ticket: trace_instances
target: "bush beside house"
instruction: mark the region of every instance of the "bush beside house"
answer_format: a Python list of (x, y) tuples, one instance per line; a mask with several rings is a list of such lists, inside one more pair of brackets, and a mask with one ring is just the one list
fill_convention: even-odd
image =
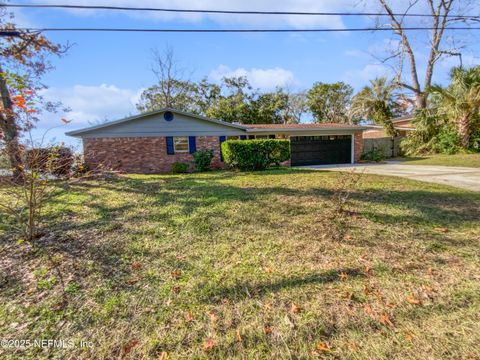
[(222, 154), (224, 161), (228, 166), (244, 171), (248, 171), (263, 170), (272, 165), (278, 165), (290, 159), (290, 143), (288, 140), (267, 139), (263, 140), (230, 140), (222, 143)]
[(214, 156), (213, 150), (211, 149), (203, 149), (197, 151), (193, 153), (193, 157), (196, 170), (201, 172), (205, 171), (210, 170), (212, 161)]

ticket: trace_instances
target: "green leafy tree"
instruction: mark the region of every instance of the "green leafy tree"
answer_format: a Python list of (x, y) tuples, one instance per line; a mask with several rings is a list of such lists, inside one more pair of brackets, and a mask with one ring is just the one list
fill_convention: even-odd
[(393, 82), (389, 81), (384, 76), (370, 81), (370, 86), (366, 86), (357, 94), (353, 97), (350, 113), (350, 117), (363, 120), (372, 120), (377, 124), (382, 125), (389, 136), (396, 136), (397, 134), (393, 124), (392, 119), (400, 114), (400, 110), (401, 106), (396, 102), (396, 97), (395, 92), (398, 87)]
[(175, 79), (168, 79), (150, 87), (142, 92), (137, 108), (141, 112), (149, 112), (164, 108), (170, 108), (189, 112), (198, 113), (198, 109), (195, 105), (195, 93), (196, 89), (195, 85), (187, 81)]
[(233, 77), (231, 78), (225, 78), (222, 80), (223, 94), (219, 95), (207, 110), (206, 115), (210, 117), (233, 123), (243, 123), (248, 122), (251, 117), (251, 103), (254, 97), (252, 90), (247, 78), (243, 77)]
[(274, 92), (259, 94), (251, 103), (251, 107), (250, 118), (248, 119), (249, 123), (278, 124), (289, 122), (291, 122), (286, 118), (288, 109), (288, 95), (280, 89)]
[(458, 134), (460, 138), (460, 143), (462, 148), (467, 149), (470, 145), (470, 137), (472, 129), (472, 124), (477, 124), (480, 116), (480, 66), (476, 66), (468, 69), (461, 67), (456, 67), (452, 69), (450, 76), (450, 83), (448, 87), (444, 88), (438, 85), (433, 86), (430, 91), (433, 96), (437, 98), (438, 107), (437, 111), (439, 116), (444, 116), (456, 125)]
[(316, 122), (348, 123), (350, 118), (347, 115), (353, 92), (353, 88), (349, 85), (342, 82), (338, 82), (330, 84), (318, 82), (314, 84), (307, 94), (307, 104), (310, 110), (313, 114)]

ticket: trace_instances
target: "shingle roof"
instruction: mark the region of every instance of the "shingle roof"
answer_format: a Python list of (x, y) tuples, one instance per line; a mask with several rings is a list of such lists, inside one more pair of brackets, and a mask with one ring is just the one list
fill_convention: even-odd
[(330, 123), (301, 123), (299, 124), (245, 124), (244, 126), (248, 128), (257, 129), (323, 129), (327, 128), (330, 129), (334, 128), (343, 129), (356, 129), (354, 128), (362, 129), (365, 127), (361, 126), (348, 124)]

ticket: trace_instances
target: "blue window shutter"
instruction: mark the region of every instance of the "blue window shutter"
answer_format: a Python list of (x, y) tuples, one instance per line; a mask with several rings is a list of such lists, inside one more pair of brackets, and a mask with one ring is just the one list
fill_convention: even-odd
[(173, 137), (166, 137), (166, 141), (167, 153), (169, 155), (174, 155), (175, 151), (174, 150), (174, 144)]
[(240, 138), (240, 140), (246, 140), (247, 138), (247, 136), (245, 135), (241, 135)]
[(226, 136), (221, 136), (219, 137), (220, 147), (220, 158), (223, 163), (223, 156), (221, 147), (222, 143), (226, 141)]
[(189, 153), (192, 154), (196, 152), (196, 137), (194, 136), (189, 136)]

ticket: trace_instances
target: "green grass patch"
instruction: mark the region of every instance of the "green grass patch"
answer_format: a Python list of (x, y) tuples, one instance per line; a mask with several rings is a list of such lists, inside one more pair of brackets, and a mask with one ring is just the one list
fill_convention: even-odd
[(398, 158), (406, 162), (406, 164), (417, 165), (435, 165), (442, 166), (465, 167), (469, 167), (480, 168), (480, 153), (475, 153), (471, 154), (465, 154), (443, 155), (435, 155), (424, 157), (412, 157)]
[(343, 218), (331, 218), (332, 199), (344, 174), (337, 173), (289, 169), (254, 173), (214, 172), (202, 174), (145, 176), (135, 175), (70, 184), (70, 192), (59, 191), (45, 210), (48, 222), (47, 230), (34, 249), (26, 242), (18, 243), (6, 226), (0, 242), (0, 327), (3, 339), (65, 339), (93, 341), (93, 349), (0, 349), (0, 358), (73, 358), (77, 359), (130, 358), (158, 358), (167, 354), (171, 358), (322, 358), (356, 359), (429, 358), (454, 359), (479, 357), (480, 329), (480, 244), (480, 194), (443, 186), (390, 177), (364, 175), (358, 187), (353, 189)]

